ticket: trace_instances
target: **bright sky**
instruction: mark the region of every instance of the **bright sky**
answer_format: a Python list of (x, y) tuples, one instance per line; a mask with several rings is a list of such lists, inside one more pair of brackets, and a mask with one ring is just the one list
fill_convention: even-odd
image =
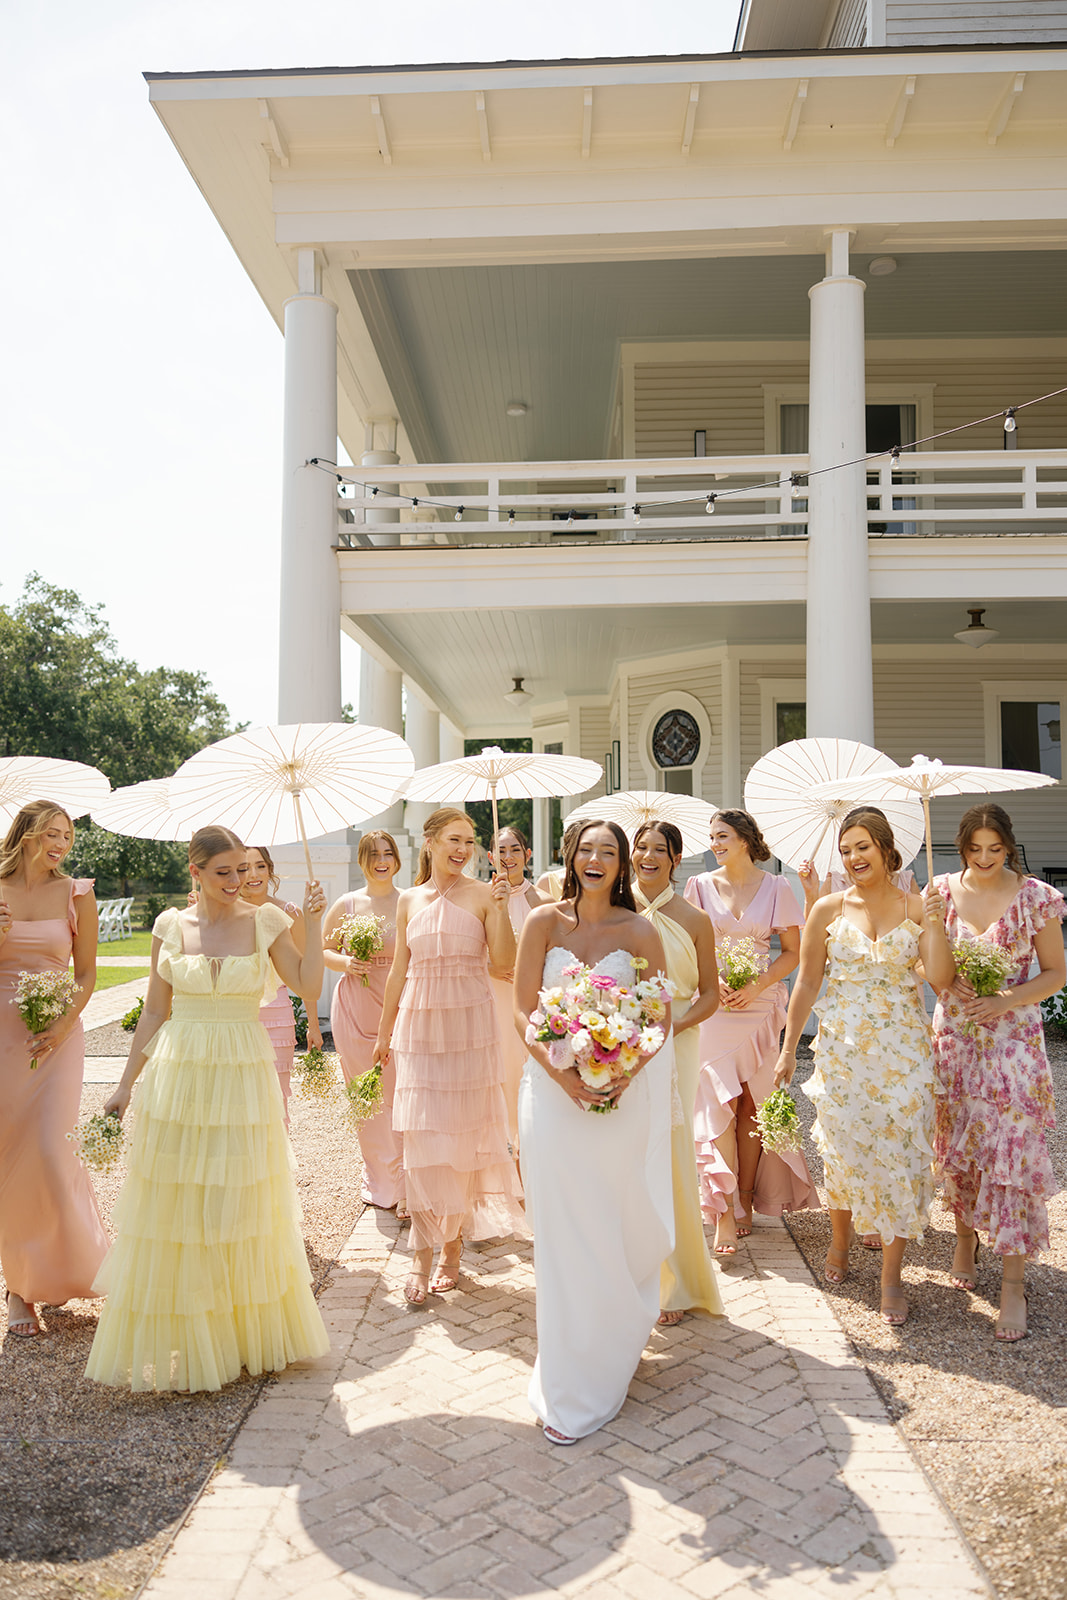
[[(5, 80), (0, 116), (0, 211), (7, 243), (0, 262), (3, 312), (0, 603), (12, 605), (31, 569), (103, 606), (123, 652), (142, 665), (204, 670), (236, 719), (262, 723), (275, 719), (283, 341), (149, 105), (143, 71), (718, 52), (731, 47), (740, 0), (540, 0), (529, 8), (487, 0), (407, 0), (384, 8), (348, 0), (130, 0), (50, 0), (48, 5), (4, 6)], [(345, 697), (356, 698), (359, 651), (343, 639)]]

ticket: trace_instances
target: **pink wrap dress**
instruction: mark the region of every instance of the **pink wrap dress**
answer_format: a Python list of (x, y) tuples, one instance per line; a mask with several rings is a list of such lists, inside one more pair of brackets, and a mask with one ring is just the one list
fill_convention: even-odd
[(30, 1302), (57, 1304), (94, 1295), (93, 1284), (108, 1246), (89, 1177), (66, 1136), (78, 1123), (84, 1068), (84, 1029), (79, 1019), (68, 1039), (33, 1071), (23, 1047), (27, 1032), (13, 1003), (19, 971), (67, 971), (77, 928), (75, 900), (91, 890), (93, 879), (72, 879), (66, 918), (14, 922), (0, 949), (0, 1261), (7, 1286)]
[[(716, 1147), (715, 1140), (726, 1132), (735, 1114), (732, 1104), (746, 1083), (757, 1109), (774, 1089), (774, 1070), (780, 1051), (780, 1035), (786, 1019), (788, 992), (784, 981), (767, 989), (743, 1011), (731, 1012), (722, 1007), (699, 1027), (701, 1067), (694, 1114), (694, 1127), (702, 1207), (706, 1220), (713, 1221), (728, 1210), (731, 1193), (737, 1219), (743, 1218), (735, 1177)], [(761, 885), (738, 919), (724, 904), (710, 872), (688, 880), (684, 898), (705, 911), (714, 924), (717, 946), (725, 939), (751, 939), (762, 956), (768, 958), (772, 931), (801, 926), (804, 917), (785, 878), (764, 872)], [(761, 1214), (779, 1216), (786, 1210), (819, 1208), (820, 1201), (802, 1153), (779, 1156), (763, 1150), (756, 1174), (753, 1207)]]
[[(382, 951), (372, 959), (366, 986), (359, 977), (345, 973), (336, 986), (331, 1003), (331, 1031), (340, 1059), (346, 1084), (371, 1069), (384, 997), (385, 987), (395, 951), (395, 926), (388, 925)], [(382, 1070), (383, 1108), (375, 1116), (359, 1124), (358, 1137), (363, 1161), (362, 1194), (363, 1203), (389, 1209), (405, 1197), (401, 1137), (393, 1130), (393, 1107), (396, 1075), (395, 1058), (391, 1053)], [(343, 915), (355, 914), (355, 894), (343, 897)]]

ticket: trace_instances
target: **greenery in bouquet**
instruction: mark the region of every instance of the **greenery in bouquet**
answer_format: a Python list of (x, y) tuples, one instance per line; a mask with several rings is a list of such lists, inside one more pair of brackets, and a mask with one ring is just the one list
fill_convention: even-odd
[(83, 1164), (90, 1170), (101, 1173), (109, 1172), (120, 1163), (126, 1141), (122, 1123), (118, 1115), (113, 1113), (107, 1115), (93, 1114), (82, 1120), (66, 1138), (74, 1144), (77, 1153)]
[[(368, 962), (384, 948), (386, 924), (385, 917), (372, 914), (348, 914), (342, 920), (337, 931), (338, 947), (340, 952), (361, 961)], [(361, 974), (361, 982), (364, 987), (369, 986), (368, 974)]]
[(293, 1009), (296, 1045), (297, 1049), (302, 1050), (306, 1048), (308, 1036), (308, 1017), (304, 1003), (298, 996), (290, 995), (291, 1004)]
[(765, 1150), (776, 1155), (780, 1155), (800, 1151), (802, 1144), (801, 1128), (796, 1103), (787, 1088), (781, 1087), (772, 1092), (756, 1111), (756, 1129), (749, 1135), (760, 1139)]
[(335, 1094), (338, 1084), (338, 1059), (336, 1055), (319, 1048), (313, 1048), (295, 1057), (292, 1069), (292, 1077), (296, 1079), (298, 1091), (303, 1098), (322, 1101), (330, 1100)]
[(729, 989), (735, 991), (741, 990), (765, 972), (767, 967), (767, 958), (758, 951), (754, 941), (750, 937), (736, 938), (726, 937), (717, 943), (716, 950), (720, 974)]
[(349, 1082), (346, 1087), (349, 1120), (358, 1125), (377, 1115), (383, 1108), (384, 1101), (381, 1064), (375, 1064), (372, 1068)]
[(122, 1030), (132, 1033), (135, 1031), (140, 1020), (144, 1005), (144, 998), (138, 998), (130, 1009), (123, 1017), (121, 1021)]
[[(953, 952), (957, 973), (969, 981), (979, 998), (989, 998), (999, 993), (1005, 981), (1014, 972), (1016, 962), (1011, 952), (998, 945), (979, 939), (962, 939), (954, 947)], [(977, 1036), (978, 1024), (965, 1020), (960, 1030), (971, 1036)]]
[[(15, 997), (12, 1002), (16, 1007), (23, 1022), (32, 1034), (41, 1034), (68, 1011), (81, 991), (70, 971), (23, 972), (18, 973)], [(37, 1068), (38, 1060), (35, 1056), (30, 1063), (31, 1071)]]

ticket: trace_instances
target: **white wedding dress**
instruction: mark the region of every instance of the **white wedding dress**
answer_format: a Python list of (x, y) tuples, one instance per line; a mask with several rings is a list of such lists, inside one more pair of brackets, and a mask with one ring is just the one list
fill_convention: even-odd
[[(533, 1229), (538, 1352), (529, 1390), (530, 1405), (543, 1423), (568, 1436), (584, 1437), (617, 1415), (659, 1312), (660, 1266), (673, 1247), (673, 1206), (671, 1172), (671, 1083), (673, 1042), (670, 1038), (625, 1091), (615, 1112), (596, 1114), (581, 1110), (541, 1064), (527, 1059), (519, 1094), (520, 1156), (528, 1219)], [(630, 954), (619, 949), (598, 962), (594, 969), (624, 983), (634, 980)], [(563, 984), (562, 970), (577, 958), (556, 946), (547, 953), (541, 987)]]

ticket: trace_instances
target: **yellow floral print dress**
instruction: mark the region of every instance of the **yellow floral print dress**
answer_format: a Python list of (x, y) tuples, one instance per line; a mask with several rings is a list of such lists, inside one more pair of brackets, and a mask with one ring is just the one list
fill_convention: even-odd
[(895, 1237), (921, 1240), (933, 1193), (932, 1159), (934, 1126), (933, 1055), (930, 1030), (914, 976), (920, 928), (909, 918), (875, 941), (841, 915), (830, 924), (827, 934), (827, 988), (816, 1009), (821, 1023), (815, 1045), (816, 1069), (806, 1090), (818, 1110), (814, 1136), (824, 1162), (829, 1207), (850, 1210), (858, 1233), (878, 1233), (887, 1245)]

